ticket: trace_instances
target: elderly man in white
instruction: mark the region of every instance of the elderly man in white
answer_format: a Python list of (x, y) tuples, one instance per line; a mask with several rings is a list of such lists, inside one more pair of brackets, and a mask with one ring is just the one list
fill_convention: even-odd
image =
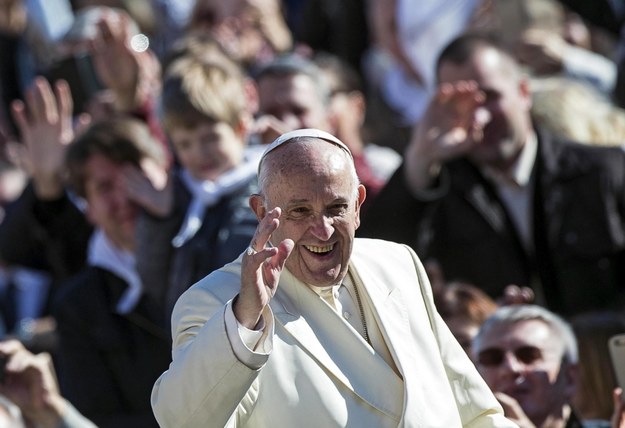
[(154, 386), (151, 405), (162, 428), (219, 427), (289, 428), (296, 427), (514, 427), (474, 367), (436, 312), (428, 279), (417, 256), (409, 247), (384, 241), (354, 238), (365, 193), (358, 180), (348, 148), (332, 135), (316, 130), (306, 129), (285, 133), (266, 149), (259, 166), (259, 194), (250, 196), (250, 204), (260, 222), (250, 246), (238, 259), (193, 285), (178, 301), (172, 315), (173, 361)]

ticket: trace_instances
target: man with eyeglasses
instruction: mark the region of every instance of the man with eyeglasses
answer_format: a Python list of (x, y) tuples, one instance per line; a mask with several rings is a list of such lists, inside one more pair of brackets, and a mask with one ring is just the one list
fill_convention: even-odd
[(533, 305), (515, 305), (500, 308), (484, 322), (473, 342), (474, 360), (479, 371), (504, 408), (506, 416), (514, 421), (522, 427), (563, 427), (570, 428), (582, 426), (570, 405), (577, 385), (577, 370), (578, 354), (575, 336), (569, 325), (558, 316), (544, 308)]

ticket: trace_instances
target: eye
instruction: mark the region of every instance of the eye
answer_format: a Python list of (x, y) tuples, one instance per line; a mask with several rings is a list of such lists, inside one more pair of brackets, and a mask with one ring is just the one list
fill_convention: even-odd
[(519, 348), (515, 351), (515, 355), (518, 360), (525, 364), (531, 364), (537, 361), (542, 358), (542, 354), (541, 350), (536, 347), (532, 346), (524, 346)]
[(311, 211), (309, 208), (305, 207), (297, 207), (290, 209), (287, 213), (287, 218), (290, 219), (294, 220), (298, 220), (306, 218), (311, 215)]
[(342, 204), (338, 204), (332, 205), (329, 209), (330, 215), (334, 217), (339, 216), (343, 216), (347, 213), (349, 206), (345, 203), (340, 203)]
[(305, 116), (308, 112), (308, 110), (304, 108), (300, 107), (293, 107), (291, 110), (291, 114), (295, 115), (294, 116), (299, 118)]
[(488, 348), (479, 352), (478, 357), (478, 363), (486, 367), (492, 367), (499, 366), (503, 362), (504, 356), (504, 350), (497, 348)]

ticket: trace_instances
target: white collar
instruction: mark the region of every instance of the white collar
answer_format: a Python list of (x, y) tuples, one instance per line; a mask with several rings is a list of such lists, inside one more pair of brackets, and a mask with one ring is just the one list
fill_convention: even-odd
[(93, 233), (90, 239), (88, 253), (88, 265), (99, 267), (114, 273), (126, 282), (128, 286), (117, 303), (116, 308), (117, 312), (121, 314), (126, 314), (132, 311), (139, 301), (142, 294), (142, 283), (139, 275), (136, 269), (135, 256), (132, 252), (120, 249), (111, 242), (101, 229), (96, 229)]
[(194, 179), (185, 168), (181, 173), (181, 179), (193, 196), (187, 211), (182, 226), (171, 242), (175, 248), (179, 248), (191, 239), (201, 227), (206, 209), (217, 204), (222, 197), (232, 193), (243, 186), (256, 173), (259, 161), (263, 151), (262, 147), (251, 146), (246, 149), (243, 162), (220, 176), (215, 181)]

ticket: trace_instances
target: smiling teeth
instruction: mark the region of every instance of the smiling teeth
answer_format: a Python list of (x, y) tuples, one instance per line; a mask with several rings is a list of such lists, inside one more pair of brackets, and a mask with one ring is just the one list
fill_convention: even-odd
[(322, 247), (314, 246), (304, 245), (305, 248), (310, 251), (314, 253), (325, 253), (330, 251), (333, 249), (334, 245), (330, 245)]

